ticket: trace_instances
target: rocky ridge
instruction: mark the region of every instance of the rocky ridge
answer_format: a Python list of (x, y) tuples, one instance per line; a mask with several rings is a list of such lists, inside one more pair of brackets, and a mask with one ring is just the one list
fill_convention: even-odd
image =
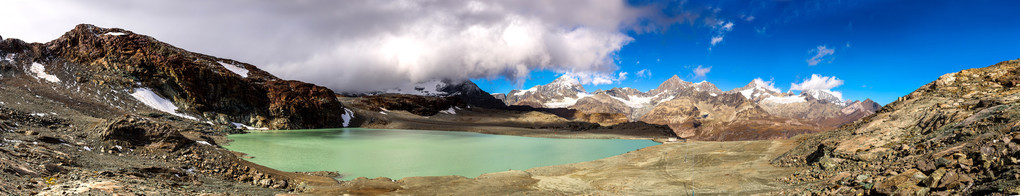
[[(335, 100), (333, 91), (327, 88), (298, 81), (280, 79), (249, 64), (187, 51), (159, 41), (151, 37), (116, 28), (104, 28), (83, 24), (76, 27), (62, 36), (48, 43), (27, 43), (14, 39), (4, 40), (0, 47), (13, 67), (38, 66), (38, 70), (46, 70), (52, 85), (62, 87), (61, 91), (80, 91), (83, 85), (109, 89), (115, 93), (133, 93), (143, 89), (170, 101), (168, 107), (173, 107), (183, 116), (221, 124), (239, 123), (256, 127), (275, 129), (289, 129), (341, 127), (340, 119), (343, 114), (343, 105)], [(121, 105), (111, 105), (116, 108), (123, 109)], [(18, 72), (10, 68), (7, 72)], [(23, 69), (30, 72), (35, 69)]]

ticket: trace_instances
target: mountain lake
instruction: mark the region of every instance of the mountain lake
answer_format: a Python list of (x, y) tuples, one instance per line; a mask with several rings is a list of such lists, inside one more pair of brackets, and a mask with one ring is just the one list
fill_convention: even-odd
[(649, 140), (595, 139), (556, 139), (484, 134), (468, 132), (348, 128), (334, 129), (272, 131), (256, 131), (246, 134), (235, 134), (228, 136), (233, 141), (225, 148), (247, 154), (249, 161), (279, 170), (291, 172), (318, 171), (336, 171), (343, 175), (342, 180), (350, 180), (359, 177), (388, 177), (394, 180), (412, 176), (435, 176), (458, 175), (472, 178), (484, 173), (526, 169), (538, 167), (590, 161), (617, 155), (658, 144)]

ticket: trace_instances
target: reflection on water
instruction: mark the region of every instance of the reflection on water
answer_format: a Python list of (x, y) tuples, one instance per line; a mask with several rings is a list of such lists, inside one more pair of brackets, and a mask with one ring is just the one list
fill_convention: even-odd
[(249, 161), (284, 171), (337, 171), (345, 175), (345, 181), (362, 176), (371, 178), (384, 177), (395, 179), (412, 176), (433, 176), (456, 175), (475, 177), (481, 174), (512, 169), (521, 170), (530, 168), (595, 160), (658, 144), (647, 140), (585, 139), (557, 139), (494, 135), (465, 132), (349, 128), (338, 129), (271, 131), (233, 135), (228, 137), (234, 140), (226, 148), (255, 157)]

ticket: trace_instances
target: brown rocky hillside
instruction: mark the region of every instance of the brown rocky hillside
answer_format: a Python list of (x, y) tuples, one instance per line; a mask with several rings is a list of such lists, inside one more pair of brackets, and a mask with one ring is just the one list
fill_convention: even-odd
[(809, 166), (806, 170), (788, 178), (789, 182), (796, 183), (818, 181), (811, 190), (819, 193), (840, 195), (861, 194), (928, 195), (984, 195), (996, 193), (1020, 194), (1020, 86), (1020, 60), (1010, 60), (984, 68), (970, 69), (945, 75), (886, 106), (873, 115), (830, 132), (799, 138), (800, 145), (772, 162), (776, 164), (788, 166)]
[[(338, 127), (342, 126), (343, 105), (335, 99), (334, 92), (327, 88), (302, 82), (280, 79), (249, 64), (187, 51), (159, 41), (151, 37), (116, 28), (102, 28), (91, 25), (82, 24), (49, 43), (27, 43), (14, 39), (5, 40), (0, 44), (0, 48), (14, 67), (26, 67), (33, 64), (38, 64), (60, 81), (53, 84), (59, 88), (52, 88), (60, 94), (80, 94), (83, 86), (99, 94), (108, 91), (129, 93), (137, 89), (150, 89), (158, 95), (172, 101), (180, 112), (207, 121), (223, 124), (234, 122), (271, 129), (292, 129)], [(116, 114), (123, 106), (96, 102), (116, 109), (96, 113), (99, 115)], [(13, 67), (5, 68), (5, 71), (12, 71)]]

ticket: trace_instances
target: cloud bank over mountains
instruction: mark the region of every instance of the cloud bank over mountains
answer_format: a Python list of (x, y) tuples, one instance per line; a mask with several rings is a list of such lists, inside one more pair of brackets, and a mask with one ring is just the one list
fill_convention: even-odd
[[(301, 80), (323, 85), (339, 91), (367, 91), (400, 86), (410, 83), (436, 79), (506, 78), (520, 84), (535, 70), (546, 70), (575, 76), (585, 84), (602, 84), (617, 83), (629, 75), (619, 71), (617, 52), (634, 40), (629, 34), (656, 33), (676, 24), (687, 24), (708, 30), (700, 37), (713, 46), (722, 42), (724, 36), (735, 29), (735, 19), (722, 17), (719, 4), (712, 2), (657, 2), (578, 0), (523, 0), (509, 1), (487, 0), (451, 1), (403, 0), (391, 1), (357, 0), (258, 1), (236, 0), (127, 1), (120, 0), (81, 1), (65, 0), (13, 0), (0, 7), (0, 16), (19, 20), (0, 20), (0, 33), (33, 42), (46, 42), (80, 23), (89, 23), (104, 27), (118, 27), (144, 34), (189, 50), (252, 63), (282, 78)], [(699, 78), (711, 70), (709, 65), (695, 72)], [(633, 71), (638, 78), (648, 78), (651, 72)]]
[[(105, 27), (119, 27), (150, 35), (173, 44), (201, 52), (250, 62), (284, 78), (308, 81), (343, 91), (362, 91), (397, 86), (434, 79), (507, 78), (513, 80), (525, 80), (533, 69), (575, 74), (589, 83), (602, 84), (626, 77), (626, 73), (613, 73), (619, 68), (614, 61), (615, 53), (634, 39), (625, 33), (639, 27), (649, 8), (629, 5), (624, 1), (563, 0), (559, 1), (526, 0), (512, 1), (481, 0), (477, 1), (417, 1), (409, 0), (387, 1), (363, 0), (329, 1), (247, 1), (236, 0), (214, 1), (109, 1), (87, 2), (52, 0), (18, 1), (8, 3), (7, 15), (31, 15), (38, 19), (0, 22), (0, 32), (12, 32), (7, 37), (19, 37), (31, 41), (47, 42), (55, 35), (19, 36), (41, 31), (63, 32), (79, 23), (91, 23)], [(32, 21), (47, 21), (44, 25)]]

